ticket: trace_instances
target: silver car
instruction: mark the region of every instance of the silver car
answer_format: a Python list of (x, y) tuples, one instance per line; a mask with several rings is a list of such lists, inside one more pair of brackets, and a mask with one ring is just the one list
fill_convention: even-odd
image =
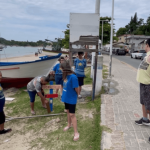
[(148, 53), (143, 53), (142, 57), (141, 58), (142, 61), (144, 58), (147, 54)]

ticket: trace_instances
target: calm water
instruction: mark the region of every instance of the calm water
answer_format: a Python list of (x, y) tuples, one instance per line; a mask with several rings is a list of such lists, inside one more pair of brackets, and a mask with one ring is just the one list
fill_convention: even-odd
[(2, 51), (0, 51), (0, 58), (4, 58), (8, 57), (6, 58), (21, 56), (33, 54), (39, 50), (37, 49), (42, 47), (25, 47), (17, 46), (19, 47), (14, 46), (10, 47), (11, 46), (7, 46), (5, 49), (4, 47)]

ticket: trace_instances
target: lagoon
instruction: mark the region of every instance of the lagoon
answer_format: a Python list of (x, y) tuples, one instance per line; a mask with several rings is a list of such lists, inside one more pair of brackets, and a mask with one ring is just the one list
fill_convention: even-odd
[(7, 46), (7, 47), (2, 49), (2, 51), (0, 51), (0, 59), (3, 58), (3, 59), (6, 58), (15, 57), (27, 55), (35, 54), (35, 52), (37, 52), (39, 48), (43, 48), (41, 47), (33, 47), (27, 46), (25, 47), (21, 46), (23, 47), (19, 46), (14, 46), (10, 47), (12, 46)]

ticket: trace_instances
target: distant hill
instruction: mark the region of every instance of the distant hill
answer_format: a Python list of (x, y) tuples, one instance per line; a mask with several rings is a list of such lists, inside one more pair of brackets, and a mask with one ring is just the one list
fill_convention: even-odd
[(1, 37), (0, 38), (0, 44), (6, 45), (9, 46), (17, 46), (15, 45), (20, 46), (43, 46), (44, 47), (48, 45), (51, 45), (51, 43), (48, 43), (44, 41), (40, 40), (36, 42), (31, 42), (33, 41), (29, 42), (31, 41), (19, 41), (11, 40), (7, 40)]

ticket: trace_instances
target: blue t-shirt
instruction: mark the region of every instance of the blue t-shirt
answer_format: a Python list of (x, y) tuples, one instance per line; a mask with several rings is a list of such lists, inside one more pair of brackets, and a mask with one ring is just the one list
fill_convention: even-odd
[(3, 99), (4, 97), (3, 88), (1, 87), (1, 83), (0, 86), (0, 99)]
[(55, 71), (55, 79), (56, 81), (59, 77), (59, 79), (62, 78), (62, 70), (60, 68), (60, 63), (56, 64), (53, 68), (53, 71)]
[(78, 84), (78, 79), (76, 75), (72, 74), (70, 75), (68, 75), (66, 80), (64, 80), (63, 85), (62, 99), (62, 103), (63, 102), (70, 104), (76, 104), (77, 102), (77, 94), (75, 90), (76, 87), (77, 89), (79, 85)]
[(83, 59), (81, 60), (77, 58), (74, 60), (75, 72), (78, 78), (79, 77), (85, 77), (84, 68), (85, 70), (86, 64), (86, 59)]

